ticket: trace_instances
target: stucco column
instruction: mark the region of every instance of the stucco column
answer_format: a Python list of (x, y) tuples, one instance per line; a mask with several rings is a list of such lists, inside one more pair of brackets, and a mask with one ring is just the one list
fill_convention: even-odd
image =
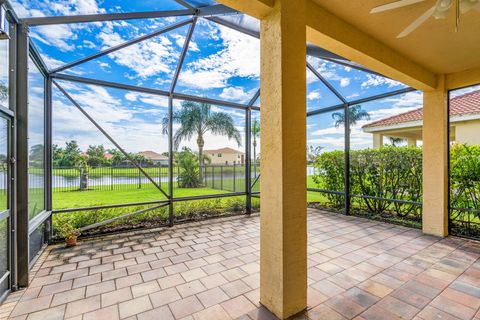
[(373, 147), (374, 149), (378, 149), (383, 146), (383, 134), (373, 133)]
[(424, 92), (423, 97), (423, 220), (423, 233), (439, 236), (444, 236), (448, 235), (448, 145), (449, 141), (448, 136), (448, 93), (445, 87), (445, 80), (444, 76), (438, 76), (438, 88), (433, 91)]
[(278, 317), (284, 319), (305, 309), (307, 305), (307, 240), (306, 215), (306, 51), (305, 0), (276, 0), (274, 9), (261, 21), (261, 93), (262, 97), (261, 116), (261, 150), (262, 154), (261, 169), (262, 174), (261, 191), (260, 273), (260, 302)]
[(417, 145), (416, 139), (412, 138), (408, 138), (407, 141), (408, 147), (416, 147)]

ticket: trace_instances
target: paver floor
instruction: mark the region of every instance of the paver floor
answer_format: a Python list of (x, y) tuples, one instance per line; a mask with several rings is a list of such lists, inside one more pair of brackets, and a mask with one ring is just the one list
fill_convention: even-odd
[[(212, 220), (175, 226), (174, 228), (119, 234), (81, 242), (76, 248), (49, 247), (33, 269), (31, 284), (28, 289), (11, 294), (0, 308), (0, 319), (153, 319), (167, 320), (172, 319), (274, 319), (273, 315), (259, 305), (259, 216)], [(307, 311), (295, 319), (480, 319), (480, 243), (455, 237), (443, 239), (422, 235), (421, 231), (379, 222), (309, 209), (308, 222), (309, 237), (308, 244), (308, 276), (309, 286)]]

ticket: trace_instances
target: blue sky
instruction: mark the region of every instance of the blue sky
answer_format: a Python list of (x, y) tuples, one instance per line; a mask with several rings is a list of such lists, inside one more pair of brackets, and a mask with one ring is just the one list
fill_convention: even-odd
[[(252, 98), (260, 84), (260, 55), (259, 40), (203, 19), (199, 19), (176, 88), (177, 92), (235, 102), (246, 103)], [(67, 91), (116, 139), (128, 150), (134, 152), (149, 150), (163, 152), (167, 150), (166, 137), (161, 134), (161, 120), (167, 112), (167, 99), (161, 97), (93, 86), (62, 82)], [(166, 90), (170, 84), (188, 28), (184, 26), (141, 43), (78, 66), (64, 72), (74, 75)], [(56, 67), (183, 20), (189, 17), (172, 18), (33, 27), (31, 31), (32, 38), (50, 68)], [(168, 0), (127, 1), (115, 0), (68, 0), (46, 1), (18, 0), (13, 3), (20, 17), (158, 10), (184, 9), (175, 2)], [(314, 58), (308, 57), (308, 61), (347, 99), (353, 100), (403, 88), (402, 84), (391, 80)], [(112, 146), (59, 92), (54, 91), (54, 143), (63, 145), (65, 141), (76, 139), (84, 150), (90, 144), (104, 144), (107, 148)], [(309, 119), (307, 129), (309, 145), (319, 145), (328, 150), (341, 148), (343, 144), (343, 131), (335, 128), (331, 113)], [(421, 105), (421, 94), (415, 92), (363, 105), (373, 120), (411, 110)], [(307, 76), (307, 111), (341, 103), (309, 70)], [(366, 122), (360, 122), (352, 131), (352, 146), (362, 148), (371, 146), (371, 136), (362, 132), (360, 127)], [(222, 137), (207, 135), (205, 149), (226, 147), (239, 148), (234, 142)], [(237, 128), (244, 132), (244, 112), (215, 106), (214, 111), (227, 112), (234, 118)], [(183, 144), (196, 150), (195, 141), (187, 141)], [(180, 108), (180, 101), (175, 101), (175, 109)]]

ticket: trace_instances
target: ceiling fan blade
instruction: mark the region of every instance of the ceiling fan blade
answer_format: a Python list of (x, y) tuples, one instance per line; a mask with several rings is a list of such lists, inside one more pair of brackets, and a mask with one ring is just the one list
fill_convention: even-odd
[(374, 8), (370, 11), (370, 14), (382, 12), (407, 6), (422, 2), (426, 0), (400, 0), (394, 2), (388, 3), (384, 5), (378, 6)]
[(429, 18), (432, 16), (435, 11), (436, 5), (435, 5), (424, 13), (403, 30), (397, 37), (397, 38), (401, 38), (406, 36), (416, 29), (422, 24)]

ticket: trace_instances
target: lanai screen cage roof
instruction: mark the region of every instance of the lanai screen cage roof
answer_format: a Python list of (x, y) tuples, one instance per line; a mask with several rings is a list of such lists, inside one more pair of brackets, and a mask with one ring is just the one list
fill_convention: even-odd
[[(61, 1), (50, 2), (17, 0), (6, 4), (13, 8), (20, 21), (29, 25), (31, 55), (42, 73), (51, 76), (55, 81), (68, 80), (73, 82), (127, 90), (134, 92), (185, 100), (211, 103), (215, 105), (244, 109), (258, 110), (260, 104), (259, 21), (213, 1), (205, 0), (156, 0), (136, 2), (115, 0), (104, 1), (84, 0), (75, 2)], [(307, 44), (307, 110), (309, 115), (340, 109), (347, 106), (408, 92), (412, 89), (314, 45)], [(142, 100), (131, 94), (128, 98)], [(145, 102), (149, 97), (142, 97)]]

